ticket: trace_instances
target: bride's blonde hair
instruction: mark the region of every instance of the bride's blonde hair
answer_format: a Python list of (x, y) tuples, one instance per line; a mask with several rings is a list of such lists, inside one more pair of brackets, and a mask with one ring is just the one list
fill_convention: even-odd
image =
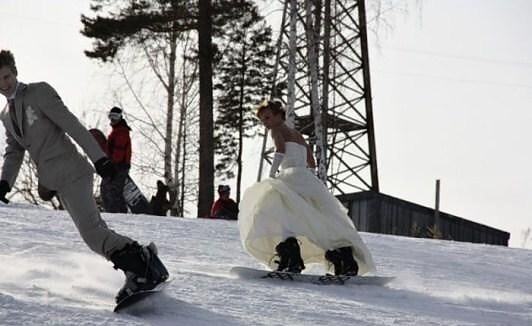
[(286, 112), (281, 101), (278, 99), (273, 99), (271, 100), (265, 100), (261, 102), (258, 106), (256, 110), (256, 115), (259, 116), (261, 112), (262, 112), (266, 109), (270, 109), (274, 114), (280, 114), (282, 115), (282, 119), (285, 120)]

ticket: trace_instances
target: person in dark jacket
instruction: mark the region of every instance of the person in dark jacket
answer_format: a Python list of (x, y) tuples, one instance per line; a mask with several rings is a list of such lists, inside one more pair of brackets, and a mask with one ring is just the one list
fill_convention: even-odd
[(230, 187), (227, 185), (219, 185), (218, 190), (219, 197), (213, 204), (211, 208), (211, 218), (218, 218), (231, 219), (236, 220), (239, 212), (238, 205), (234, 200), (230, 198)]
[(122, 109), (114, 106), (110, 111), (108, 116), (112, 130), (107, 139), (107, 153), (110, 159), (116, 168), (117, 172), (113, 178), (103, 178), (101, 186), (101, 192), (104, 208), (106, 212), (115, 213), (127, 213), (127, 204), (123, 195), (124, 184), (129, 173), (131, 161), (131, 147), (130, 128), (123, 117)]
[(169, 209), (171, 209), (171, 203), (168, 198), (169, 187), (160, 180), (157, 180), (157, 190), (156, 194), (152, 197), (150, 202), (151, 212), (154, 215), (162, 216), (166, 216)]

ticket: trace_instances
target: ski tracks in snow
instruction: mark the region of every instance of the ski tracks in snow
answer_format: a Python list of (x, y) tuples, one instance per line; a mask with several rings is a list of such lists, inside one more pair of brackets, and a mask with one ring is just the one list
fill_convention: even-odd
[(236, 223), (231, 221), (185, 219), (119, 214), (103, 214), (109, 226), (144, 243), (155, 240), (160, 254), (174, 280), (164, 292), (136, 305), (126, 314), (113, 314), (114, 296), (122, 284), (123, 274), (112, 269), (112, 264), (92, 253), (84, 244), (67, 214), (19, 204), (0, 207), (0, 259), (3, 271), (0, 281), (0, 325), (38, 325), (47, 324), (70, 325), (313, 325), (507, 325), (532, 325), (532, 251), (501, 247), (361, 233), (375, 259), (380, 275), (393, 275), (397, 278), (386, 286), (323, 286), (310, 284), (238, 279), (229, 273), (232, 266), (262, 267), (242, 250)]

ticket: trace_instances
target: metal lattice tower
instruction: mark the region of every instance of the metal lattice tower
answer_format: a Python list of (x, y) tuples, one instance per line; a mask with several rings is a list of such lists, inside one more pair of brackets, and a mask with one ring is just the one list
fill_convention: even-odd
[[(277, 45), (278, 52), (271, 96), (282, 99), (286, 104), (288, 121), (294, 123), (296, 128), (305, 135), (313, 148), (317, 159), (319, 176), (335, 194), (343, 194), (367, 190), (379, 191), (372, 107), (364, 0), (282, 0), (284, 7), (280, 33)], [(263, 161), (268, 161), (273, 148), (269, 137), (265, 135), (263, 147), (263, 159), (260, 164), (258, 180), (261, 178)]]

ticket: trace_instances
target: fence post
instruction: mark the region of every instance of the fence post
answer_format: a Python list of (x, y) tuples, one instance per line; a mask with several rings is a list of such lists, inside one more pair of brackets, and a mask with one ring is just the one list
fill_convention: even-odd
[(440, 216), (439, 218), (440, 213), (439, 209), (440, 205), (440, 181), (438, 178), (436, 181), (436, 188), (435, 201), (434, 220), (434, 227), (438, 229), (439, 230), (441, 230), (440, 225)]

